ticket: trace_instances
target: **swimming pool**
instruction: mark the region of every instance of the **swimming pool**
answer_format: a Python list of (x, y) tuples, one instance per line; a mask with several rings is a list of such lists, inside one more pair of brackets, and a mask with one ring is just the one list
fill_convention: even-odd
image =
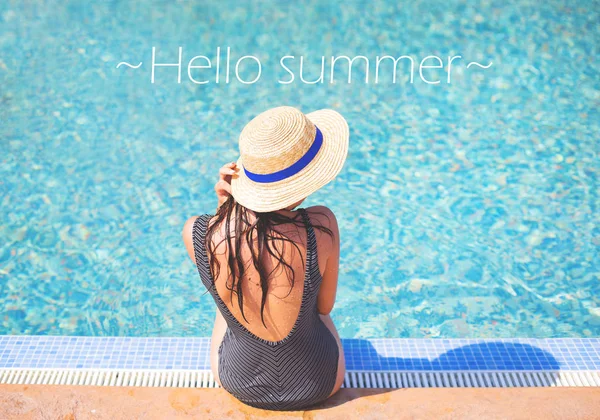
[[(339, 296), (332, 316), (343, 338), (591, 337), (600, 334), (599, 114), (600, 66), (596, 58), (600, 39), (599, 10), (595, 2), (487, 1), (477, 8), (461, 1), (354, 2), (286, 4), (270, 1), (244, 7), (230, 0), (197, 6), (186, 3), (54, 2), (0, 4), (0, 193), (0, 295), (0, 334), (162, 336), (209, 336), (215, 310), (181, 244), (180, 231), (187, 216), (214, 211), (213, 185), (219, 164), (236, 158), (237, 135), (247, 121), (268, 107), (287, 103), (308, 111), (332, 106), (350, 121), (351, 144), (347, 165), (339, 178), (306, 202), (327, 204), (336, 212), (343, 236)], [(418, 62), (428, 55), (465, 57), (454, 69), (450, 85), (441, 71), (428, 73), (445, 81), (435, 85), (399, 74), (397, 83), (363, 83), (364, 71), (356, 67), (356, 83), (346, 83), (343, 71), (335, 83), (310, 84), (296, 83), (276, 83), (288, 75), (279, 65), (279, 56), (305, 56), (306, 79), (317, 80), (321, 56), (341, 55), (375, 57), (383, 54), (412, 56)], [(185, 63), (198, 54), (214, 57), (218, 47), (230, 47), (235, 60), (248, 53), (264, 63), (260, 80), (253, 84), (214, 82), (198, 85), (190, 81), (184, 68), (181, 84), (173, 67), (157, 69), (155, 83), (151, 83), (148, 68), (154, 46), (162, 61), (175, 62), (181, 46)], [(145, 64), (139, 70), (116, 65), (123, 61)], [(242, 68), (243, 80), (252, 80), (252, 66)], [(465, 66), (469, 61), (493, 65), (487, 69)]]

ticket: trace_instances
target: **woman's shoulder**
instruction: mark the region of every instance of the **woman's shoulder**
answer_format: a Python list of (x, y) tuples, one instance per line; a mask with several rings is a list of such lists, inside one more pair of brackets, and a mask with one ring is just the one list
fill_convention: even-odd
[(323, 205), (316, 205), (314, 206), (306, 207), (305, 209), (309, 214), (311, 217), (326, 217), (331, 219), (335, 219), (335, 215), (331, 209)]
[(205, 222), (212, 219), (215, 215), (206, 213), (207, 214), (202, 214), (193, 216), (187, 219), (184, 225), (183, 230), (184, 234), (187, 233), (190, 235), (193, 233), (193, 229), (197, 221), (200, 222)]
[(194, 232), (194, 228), (197, 221), (202, 222), (206, 221), (211, 219), (214, 215), (210, 214), (202, 214), (200, 215), (193, 216), (187, 219), (183, 227), (182, 234), (182, 238), (190, 256), (194, 255), (193, 242)]
[(334, 235), (338, 236), (338, 226), (336, 217), (333, 211), (327, 207), (322, 205), (318, 205), (305, 208), (310, 219), (311, 224), (325, 227), (331, 230)]

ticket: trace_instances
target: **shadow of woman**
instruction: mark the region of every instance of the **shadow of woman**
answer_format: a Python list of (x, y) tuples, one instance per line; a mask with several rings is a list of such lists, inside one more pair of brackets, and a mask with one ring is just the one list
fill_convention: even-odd
[[(393, 342), (386, 340), (342, 339), (346, 361), (346, 369), (348, 373), (355, 371), (384, 372), (441, 372), (445, 371), (474, 372), (490, 371), (499, 372), (522, 372), (527, 371), (544, 372), (550, 385), (555, 383), (560, 369), (560, 364), (549, 352), (529, 344), (507, 341), (485, 341), (449, 349), (432, 360), (427, 358), (398, 357), (394, 354), (422, 352), (425, 348), (430, 354), (438, 351), (441, 345), (435, 341), (445, 341), (440, 339), (423, 340), (423, 348), (417, 349), (417, 341), (408, 341), (406, 347), (394, 349), (389, 345)], [(360, 397), (383, 394), (399, 388), (378, 388), (356, 389), (345, 387), (325, 401), (311, 408), (320, 409), (334, 407)]]

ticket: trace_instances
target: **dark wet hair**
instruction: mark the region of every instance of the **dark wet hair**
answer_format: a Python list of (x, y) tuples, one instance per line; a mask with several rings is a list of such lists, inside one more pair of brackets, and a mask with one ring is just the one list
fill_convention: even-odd
[[(239, 204), (230, 196), (221, 206), (215, 215), (216, 220), (208, 226), (205, 246), (208, 253), (213, 280), (215, 282), (220, 273), (221, 265), (216, 257), (216, 249), (222, 242), (226, 241), (227, 251), (228, 280), (232, 277), (232, 286), (226, 282), (227, 289), (231, 291), (230, 301), (233, 305), (233, 294), (236, 294), (238, 303), (244, 320), (248, 322), (244, 314), (243, 303), (242, 284), (241, 280), (246, 272), (246, 263), (242, 260), (241, 253), (242, 246), (250, 246), (252, 258), (252, 263), (259, 275), (262, 292), (261, 305), (261, 321), (266, 328), (263, 315), (269, 284), (269, 278), (281, 265), (287, 273), (290, 280), (290, 294), (293, 289), (295, 276), (292, 266), (283, 259), (283, 247), (280, 253), (273, 245), (278, 240), (291, 243), (300, 252), (298, 245), (287, 236), (274, 230), (275, 226), (289, 223), (303, 227), (302, 215), (298, 213), (295, 217), (291, 218), (275, 212), (255, 212)], [(262, 260), (266, 252), (277, 260), (277, 265), (268, 273)], [(215, 233), (224, 222), (225, 224), (225, 237), (217, 245), (211, 240)], [(330, 229), (324, 226), (313, 225), (314, 228), (325, 232), (333, 238), (333, 233)], [(251, 224), (247, 215), (251, 212), (256, 216), (256, 220)], [(232, 214), (236, 215), (234, 222), (234, 236), (231, 231)]]

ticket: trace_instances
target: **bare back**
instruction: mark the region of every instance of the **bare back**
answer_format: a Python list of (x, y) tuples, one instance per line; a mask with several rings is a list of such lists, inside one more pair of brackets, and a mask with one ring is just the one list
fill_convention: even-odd
[(297, 216), (299, 225), (287, 224), (274, 227), (277, 233), (284, 235), (293, 241), (297, 246), (278, 240), (271, 244), (276, 250), (277, 254), (281, 253), (283, 259), (292, 267), (294, 278), (293, 285), (289, 273), (271, 254), (263, 252), (261, 256), (267, 272), (271, 272), (276, 269), (268, 280), (268, 290), (263, 314), (265, 326), (261, 320), (261, 304), (262, 292), (259, 275), (255, 267), (251, 264), (252, 258), (248, 244), (243, 243), (241, 250), (242, 261), (246, 262), (246, 272), (241, 281), (243, 300), (244, 317), (239, 306), (236, 293), (231, 291), (232, 285), (231, 280), (228, 276), (227, 262), (229, 257), (228, 244), (223, 240), (225, 236), (225, 223), (220, 227), (220, 231), (212, 238), (214, 243), (218, 245), (216, 253), (221, 269), (215, 281), (217, 292), (234, 317), (255, 335), (265, 340), (274, 341), (280, 341), (289, 334), (297, 320), (301, 305), (306, 271), (307, 235), (302, 223), (300, 216), (297, 212), (291, 212)]

